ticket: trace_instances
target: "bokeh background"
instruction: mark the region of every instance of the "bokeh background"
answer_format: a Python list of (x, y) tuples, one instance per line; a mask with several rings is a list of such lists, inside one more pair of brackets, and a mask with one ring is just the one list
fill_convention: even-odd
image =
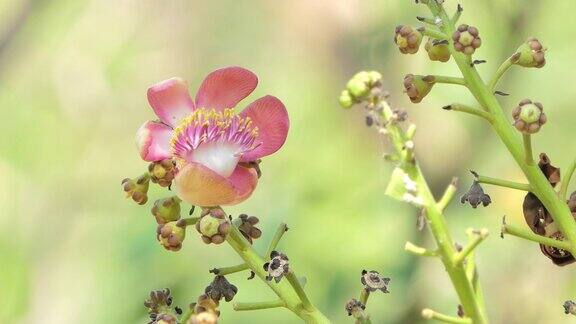
[[(387, 147), (372, 130), (365, 128), (362, 112), (340, 110), (336, 100), (348, 77), (360, 69), (382, 70), (394, 106), (409, 110), (410, 119), (418, 125), (417, 155), (435, 192), (439, 195), (453, 176), (461, 176), (461, 193), (472, 181), (466, 170), (475, 169), (487, 175), (522, 181), (522, 175), (492, 131), (477, 119), (439, 109), (454, 100), (473, 105), (472, 98), (456, 86), (438, 86), (420, 105), (412, 105), (402, 93), (401, 80), (405, 73), (458, 75), (453, 63), (430, 63), (424, 51), (410, 56), (400, 55), (392, 42), (392, 29), (399, 23), (417, 24), (415, 16), (427, 14), (425, 8), (409, 0), (209, 1), (177, 0), (4, 0), (0, 2), (0, 109), (2, 116), (0, 143), (0, 323), (146, 323), (143, 301), (150, 289), (172, 287), (177, 305), (185, 306), (196, 298), (211, 279), (208, 268), (237, 264), (239, 258), (226, 246), (206, 246), (191, 233), (179, 253), (168, 253), (156, 243), (154, 221), (148, 209), (125, 199), (119, 184), (122, 178), (137, 175), (146, 168), (134, 148), (134, 133), (143, 121), (154, 117), (144, 97), (147, 86), (175, 75), (188, 79), (193, 92), (206, 74), (215, 68), (236, 64), (252, 69), (261, 77), (258, 89), (243, 105), (265, 93), (279, 96), (289, 109), (292, 124), (288, 140), (280, 152), (264, 161), (262, 179), (251, 200), (227, 210), (234, 215), (243, 212), (260, 217), (264, 236), (256, 245), (261, 252), (279, 222), (287, 222), (291, 229), (279, 246), (291, 257), (293, 267), (308, 278), (307, 289), (312, 299), (336, 323), (348, 323), (343, 304), (360, 291), (359, 271), (373, 268), (392, 278), (391, 295), (375, 294), (367, 305), (375, 323), (420, 323), (420, 308), (427, 307), (455, 315), (458, 302), (439, 260), (416, 258), (402, 251), (406, 240), (432, 247), (428, 233), (416, 230), (416, 210), (382, 195), (392, 168), (380, 158)], [(527, 97), (543, 101), (550, 122), (535, 139), (536, 151), (546, 151), (555, 164), (564, 167), (576, 156), (573, 143), (576, 94), (573, 87), (576, 51), (575, 2), (547, 0), (462, 0), (465, 10), (463, 20), (479, 27), (484, 44), (475, 57), (489, 61), (478, 68), (486, 78), (527, 36), (538, 36), (549, 49), (544, 70), (513, 69), (498, 87), (512, 95), (500, 99), (506, 108)], [(521, 209), (523, 193), (490, 187), (493, 203), (489, 208), (473, 210), (454, 202), (446, 213), (453, 236), (462, 243), (466, 227), (488, 227), (493, 234), (476, 253), (490, 316), (494, 323), (568, 323), (574, 319), (563, 314), (562, 302), (576, 296), (575, 264), (559, 269), (541, 254), (537, 245), (510, 237), (498, 238), (501, 216), (507, 214), (510, 222), (523, 224)], [(299, 323), (289, 311), (275, 310), (235, 313), (230, 304), (222, 303), (222, 323)], [(229, 277), (239, 288), (238, 301), (264, 300), (273, 296), (264, 284), (241, 273)], [(161, 197), (161, 191), (153, 189), (150, 200)], [(446, 5), (453, 11), (456, 1), (446, 0)]]

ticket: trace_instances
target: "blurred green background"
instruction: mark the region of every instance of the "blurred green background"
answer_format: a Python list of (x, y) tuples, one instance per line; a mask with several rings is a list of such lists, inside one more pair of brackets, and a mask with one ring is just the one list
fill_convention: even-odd
[[(416, 231), (416, 210), (382, 195), (392, 168), (380, 158), (386, 147), (372, 130), (365, 128), (362, 112), (340, 110), (335, 102), (348, 77), (360, 69), (376, 69), (382, 72), (394, 106), (408, 109), (411, 120), (418, 125), (417, 154), (435, 192), (439, 195), (453, 176), (461, 176), (461, 193), (467, 189), (471, 179), (466, 170), (475, 169), (487, 175), (522, 181), (522, 175), (490, 129), (477, 119), (439, 109), (455, 99), (472, 105), (472, 98), (456, 86), (438, 86), (420, 105), (412, 105), (402, 93), (401, 81), (405, 73), (457, 75), (454, 63), (430, 63), (423, 49), (416, 55), (400, 55), (392, 42), (393, 27), (402, 23), (416, 24), (415, 16), (428, 13), (410, 0), (235, 1), (149, 0), (4, 0), (0, 2), (0, 108), (3, 118), (0, 141), (0, 323), (146, 323), (143, 301), (150, 289), (172, 287), (177, 305), (185, 306), (197, 297), (211, 279), (208, 268), (237, 264), (238, 259), (228, 246), (206, 246), (191, 232), (179, 253), (165, 252), (155, 240), (155, 224), (148, 207), (141, 207), (125, 199), (119, 184), (122, 178), (137, 175), (146, 168), (134, 146), (134, 133), (142, 122), (153, 117), (145, 96), (147, 86), (172, 76), (188, 78), (193, 93), (207, 72), (225, 65), (240, 65), (255, 71), (261, 79), (258, 89), (244, 104), (267, 93), (283, 99), (291, 116), (291, 131), (283, 150), (263, 162), (264, 175), (251, 200), (227, 210), (234, 215), (243, 212), (260, 217), (265, 236), (255, 245), (261, 252), (279, 222), (287, 222), (291, 228), (279, 246), (291, 257), (293, 269), (307, 277), (310, 297), (336, 323), (350, 323), (343, 309), (346, 300), (360, 293), (359, 271), (372, 268), (392, 278), (391, 295), (375, 294), (367, 306), (375, 323), (420, 323), (420, 308), (427, 307), (455, 315), (458, 302), (439, 260), (415, 258), (402, 250), (406, 240), (432, 247), (427, 231)], [(527, 97), (543, 102), (550, 122), (534, 140), (537, 152), (546, 151), (556, 165), (565, 167), (576, 154), (573, 148), (576, 54), (575, 2), (546, 0), (463, 0), (463, 20), (479, 27), (484, 43), (475, 57), (489, 61), (478, 68), (486, 78), (528, 36), (537, 36), (549, 48), (544, 70), (512, 68), (499, 87), (512, 95), (500, 99), (506, 108)], [(521, 209), (523, 193), (489, 187), (494, 203), (487, 209), (472, 210), (454, 202), (446, 212), (453, 236), (462, 243), (466, 227), (488, 227), (492, 234), (476, 253), (489, 314), (494, 323), (566, 323), (574, 319), (563, 314), (562, 302), (576, 296), (575, 264), (559, 269), (541, 254), (537, 245), (509, 237), (503, 240), (498, 237), (501, 218), (505, 213), (511, 223), (523, 224)], [(221, 323), (299, 323), (289, 311), (277, 310), (237, 313), (223, 302)], [(229, 277), (239, 288), (238, 301), (266, 300), (273, 295), (261, 281), (246, 281), (246, 272)], [(161, 197), (160, 190), (153, 189), (150, 200)], [(457, 3), (446, 0), (450, 12)]]

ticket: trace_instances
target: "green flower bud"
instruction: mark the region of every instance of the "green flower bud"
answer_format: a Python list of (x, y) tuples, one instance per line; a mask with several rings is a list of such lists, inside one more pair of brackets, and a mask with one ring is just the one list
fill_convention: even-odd
[(545, 50), (540, 42), (535, 38), (531, 37), (522, 45), (518, 48), (514, 63), (521, 66), (526, 67), (542, 68), (546, 63), (545, 58)]
[(425, 45), (425, 49), (427, 52), (430, 60), (435, 61), (446, 62), (450, 59), (451, 55), (450, 53), (448, 44), (444, 42), (440, 42), (431, 38), (429, 38)]
[(410, 99), (413, 103), (417, 103), (421, 102), (424, 97), (430, 92), (435, 82), (434, 76), (424, 76), (409, 74), (405, 76), (403, 84), (404, 84), (405, 90)]
[(155, 218), (158, 224), (164, 224), (172, 221), (176, 221), (180, 219), (180, 203), (181, 201), (178, 197), (174, 196), (172, 197), (156, 200), (153, 207), (151, 211)]
[(166, 159), (164, 160), (150, 163), (148, 168), (150, 175), (150, 179), (155, 183), (163, 187), (167, 187), (171, 184), (176, 172), (176, 167), (174, 161), (170, 159)]
[(400, 25), (396, 27), (395, 32), (394, 40), (399, 49), (401, 53), (406, 54), (414, 54), (418, 52), (422, 39), (422, 34), (418, 31), (412, 28), (411, 26)]
[(200, 219), (196, 224), (196, 228), (199, 233), (202, 234), (201, 239), (207, 244), (213, 243), (214, 244), (220, 244), (224, 242), (232, 224), (227, 220), (226, 215), (221, 209), (212, 209), (203, 213)]
[(146, 173), (135, 180), (127, 178), (122, 181), (122, 185), (123, 189), (126, 193), (127, 197), (131, 197), (134, 201), (141, 205), (145, 204), (148, 201), (147, 192), (149, 188), (149, 183), (150, 177), (148, 173)]
[(363, 97), (368, 94), (369, 90), (369, 87), (367, 83), (361, 78), (353, 78), (347, 82), (347, 89), (354, 97), (359, 98)]
[(482, 43), (480, 38), (478, 29), (475, 27), (463, 24), (458, 27), (458, 29), (453, 33), (452, 38), (454, 42), (454, 48), (458, 51), (463, 53), (467, 55), (472, 55), (476, 49), (480, 47)]
[(343, 90), (339, 98), (339, 102), (340, 106), (347, 109), (348, 108), (352, 107), (353, 103), (354, 105), (354, 100), (349, 91), (347, 90)]
[(172, 251), (176, 251), (180, 250), (182, 246), (182, 242), (184, 241), (186, 232), (185, 227), (178, 226), (177, 221), (173, 221), (165, 224), (158, 225), (157, 232), (157, 238), (161, 245), (166, 249)]
[(547, 118), (543, 111), (543, 104), (536, 102), (533, 103), (530, 99), (526, 99), (521, 101), (518, 106), (514, 109), (512, 114), (514, 121), (514, 125), (517, 129), (523, 133), (527, 134), (531, 134), (535, 133), (539, 131), (542, 125), (546, 124)]

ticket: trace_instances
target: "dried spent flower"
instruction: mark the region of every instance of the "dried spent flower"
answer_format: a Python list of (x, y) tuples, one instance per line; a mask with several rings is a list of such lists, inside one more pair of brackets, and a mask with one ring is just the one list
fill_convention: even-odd
[(412, 103), (417, 103), (421, 102), (426, 95), (430, 92), (435, 82), (434, 77), (432, 76), (425, 76), (409, 74), (404, 77), (403, 83), (406, 93), (410, 99)]
[(468, 202), (473, 208), (477, 208), (477, 206), (481, 204), (485, 207), (491, 203), (491, 199), (489, 195), (484, 193), (483, 189), (477, 180), (474, 180), (469, 190), (462, 196), (460, 200), (462, 204)]
[(218, 322), (218, 315), (212, 312), (211, 312), (205, 311), (207, 312), (201, 312), (197, 314), (193, 314), (186, 324), (217, 324)]
[[(540, 244), (540, 248), (543, 254), (544, 254), (553, 261), (553, 263), (559, 266), (562, 266), (573, 263), (575, 260), (572, 254), (566, 250), (555, 247)], [(556, 231), (551, 234), (545, 235), (550, 238), (555, 239), (561, 241), (565, 240), (564, 236), (560, 231)], [(551, 230), (546, 229), (548, 233)]]
[(428, 53), (428, 57), (433, 61), (448, 62), (451, 56), (448, 43), (444, 41), (434, 40), (436, 39), (429, 38), (425, 45), (425, 49)]
[(224, 242), (229, 231), (231, 225), (227, 218), (225, 212), (218, 208), (210, 209), (204, 211), (200, 219), (196, 224), (196, 228), (199, 233), (202, 234), (201, 239), (207, 244), (213, 243), (214, 244), (220, 244)]
[(395, 28), (395, 33), (394, 40), (399, 49), (401, 53), (406, 54), (414, 54), (418, 52), (420, 45), (422, 41), (422, 35), (419, 31), (415, 29), (410, 26), (404, 25), (400, 25)]
[(517, 49), (517, 53), (514, 57), (514, 63), (521, 66), (526, 67), (540, 68), (544, 66), (546, 62), (545, 57), (545, 49), (538, 39), (531, 37)]
[(155, 290), (150, 292), (149, 298), (145, 300), (144, 305), (148, 310), (149, 314), (159, 314), (160, 312), (164, 312), (167, 308), (171, 306), (172, 302), (171, 292), (169, 288), (166, 288), (162, 290)]
[(159, 314), (155, 319), (155, 320), (150, 323), (157, 324), (177, 324), (177, 319), (175, 315), (171, 314)]
[(262, 234), (262, 231), (254, 225), (258, 224), (259, 220), (256, 216), (249, 216), (245, 214), (240, 214), (237, 219), (237, 226), (239, 230), (246, 239), (252, 244), (254, 240), (260, 238)]
[(467, 55), (472, 55), (476, 49), (480, 47), (482, 43), (480, 38), (478, 28), (464, 24), (461, 24), (453, 34), (452, 38), (454, 42), (454, 48), (458, 51), (463, 53)]
[(278, 283), (282, 278), (286, 274), (289, 272), (289, 261), (288, 257), (284, 254), (276, 251), (272, 251), (270, 255), (270, 262), (265, 263), (263, 267), (266, 272), (267, 270), (268, 274), (266, 278), (269, 282), (273, 279)]
[(178, 221), (173, 221), (163, 224), (159, 224), (157, 228), (157, 238), (160, 244), (166, 249), (170, 251), (178, 251), (181, 249), (183, 241), (184, 241), (186, 232), (185, 227), (181, 226)]
[(354, 318), (361, 318), (365, 317), (365, 313), (364, 311), (366, 307), (365, 305), (356, 299), (353, 298), (348, 301), (345, 306), (345, 309), (349, 317), (350, 316), (354, 316)]
[(566, 300), (563, 305), (565, 314), (569, 314), (576, 315), (576, 302), (575, 302), (571, 300)]
[(211, 298), (208, 295), (204, 294), (198, 297), (197, 302), (191, 305), (191, 306), (196, 314), (204, 312), (211, 312), (217, 315), (220, 315), (220, 311), (218, 309), (219, 305), (219, 301), (216, 301)]
[(147, 194), (149, 187), (149, 182), (150, 178), (149, 174), (144, 174), (135, 180), (128, 178), (123, 179), (122, 184), (123, 189), (126, 193), (126, 196), (132, 198), (136, 202), (141, 205), (145, 204), (148, 199)]
[(361, 282), (364, 286), (367, 291), (372, 292), (379, 290), (385, 293), (389, 293), (388, 286), (391, 279), (386, 277), (382, 277), (378, 272), (373, 270), (371, 271), (363, 270), (361, 274)]
[(176, 221), (180, 219), (180, 204), (181, 200), (176, 196), (172, 196), (174, 197), (170, 197), (156, 200), (153, 207), (152, 207), (151, 211), (155, 218), (158, 224), (164, 224), (172, 221)]
[(542, 125), (546, 124), (547, 118), (543, 111), (543, 105), (537, 102), (533, 102), (528, 99), (523, 99), (513, 111), (512, 114), (514, 121), (514, 127), (523, 133), (528, 134), (533, 134), (539, 131)]
[(150, 163), (148, 168), (150, 176), (151, 181), (163, 187), (167, 187), (171, 185), (173, 179), (174, 179), (176, 171), (176, 164), (174, 160), (170, 159), (165, 159)]
[(216, 275), (210, 285), (205, 288), (205, 294), (215, 301), (219, 301), (223, 298), (228, 302), (230, 302), (238, 291), (237, 287), (228, 282), (228, 280), (224, 276), (220, 275)]

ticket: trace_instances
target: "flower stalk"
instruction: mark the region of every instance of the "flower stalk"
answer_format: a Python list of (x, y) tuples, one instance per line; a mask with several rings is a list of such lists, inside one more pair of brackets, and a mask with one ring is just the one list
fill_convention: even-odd
[[(487, 109), (493, 120), (491, 124), (494, 130), (515, 160), (518, 165), (525, 175), (530, 184), (530, 189), (544, 205), (559, 228), (568, 243), (567, 251), (574, 255), (576, 251), (576, 223), (563, 197), (559, 197), (552, 186), (538, 167), (530, 160), (526, 158), (531, 150), (523, 142), (519, 135), (505, 115), (501, 106), (494, 94), (490, 84), (486, 84), (482, 79), (473, 64), (471, 66), (471, 56), (458, 52), (454, 47), (454, 41), (449, 38), (449, 49), (457, 65), (460, 70), (469, 90), (481, 106)], [(438, 16), (444, 22), (450, 21), (447, 14), (441, 4), (436, 1), (427, 1), (426, 4), (434, 16)], [(454, 34), (455, 26), (450, 23), (439, 26), (440, 30), (445, 34)], [(508, 69), (505, 65), (496, 76), (491, 83), (495, 84)]]

